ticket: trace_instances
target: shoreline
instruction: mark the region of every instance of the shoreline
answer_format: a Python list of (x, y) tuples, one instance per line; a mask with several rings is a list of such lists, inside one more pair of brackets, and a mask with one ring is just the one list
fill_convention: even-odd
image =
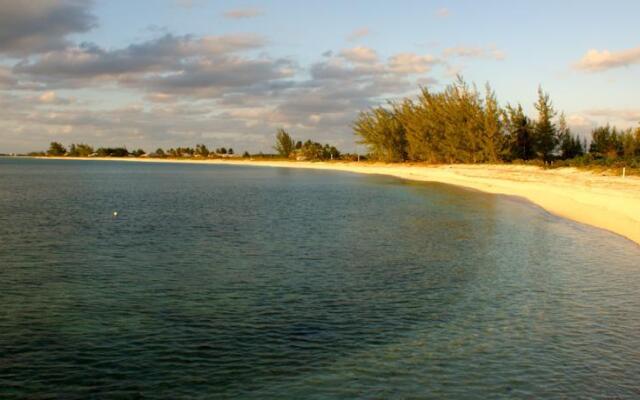
[(386, 175), (408, 180), (444, 183), (478, 190), (489, 193), (522, 197), (539, 206), (552, 214), (581, 223), (610, 231), (626, 238), (640, 245), (640, 178), (634, 177), (602, 176), (573, 168), (562, 168), (547, 170), (535, 166), (490, 164), (423, 165), (419, 164), (391, 164), (371, 162), (354, 162), (336, 161), (332, 162), (237, 160), (193, 160), (97, 157), (93, 158), (75, 157), (35, 157), (44, 159), (113, 161), (167, 163), (205, 164), (331, 170), (364, 174)]

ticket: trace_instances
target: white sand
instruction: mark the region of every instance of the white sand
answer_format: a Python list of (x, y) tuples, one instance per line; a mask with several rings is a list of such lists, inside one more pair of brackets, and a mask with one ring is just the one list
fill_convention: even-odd
[(126, 158), (90, 158), (102, 160), (148, 162), (200, 163), (334, 170), (370, 174), (382, 174), (411, 180), (439, 182), (471, 188), (491, 193), (519, 196), (527, 199), (553, 214), (619, 234), (640, 244), (640, 177), (621, 177), (600, 175), (572, 168), (565, 168), (546, 170), (532, 166), (504, 165), (460, 165), (428, 166), (416, 164), (390, 164), (362, 162), (306, 162), (231, 160), (181, 160)]

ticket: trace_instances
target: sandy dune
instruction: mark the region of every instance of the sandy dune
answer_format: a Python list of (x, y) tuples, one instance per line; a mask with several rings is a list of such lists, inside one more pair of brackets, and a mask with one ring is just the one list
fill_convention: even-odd
[(299, 162), (277, 161), (220, 160), (113, 159), (108, 160), (163, 162), (202, 163), (334, 170), (370, 174), (379, 174), (419, 181), (430, 181), (456, 185), (493, 193), (519, 196), (527, 199), (556, 215), (608, 230), (626, 237), (640, 245), (640, 177), (627, 177), (603, 176), (571, 168), (547, 170), (532, 166), (504, 165), (462, 165), (428, 166), (416, 164), (398, 164), (343, 162)]

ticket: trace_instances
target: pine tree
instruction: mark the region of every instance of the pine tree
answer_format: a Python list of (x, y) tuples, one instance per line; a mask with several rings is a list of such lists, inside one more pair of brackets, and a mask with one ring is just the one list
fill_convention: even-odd
[(403, 161), (407, 158), (407, 144), (405, 130), (403, 125), (397, 117), (397, 113), (381, 107), (377, 107), (367, 112), (362, 112), (354, 123), (353, 127), (354, 133), (362, 138), (361, 143), (366, 144), (372, 157), (388, 162)]
[(502, 125), (501, 115), (502, 113), (497, 101), (495, 93), (487, 82), (486, 87), (486, 93), (484, 106), (484, 118), (483, 143), (483, 162), (494, 162), (498, 161), (499, 152), (502, 145)]
[(506, 106), (505, 117), (507, 134), (504, 153), (507, 160), (528, 160), (533, 158), (535, 154), (532, 133), (533, 128), (528, 117), (524, 113), (522, 107), (519, 103), (518, 106), (514, 107), (510, 105)]
[(66, 149), (61, 143), (55, 142), (50, 142), (50, 147), (47, 153), (50, 156), (61, 156), (65, 155), (66, 151)]
[(558, 137), (560, 152), (560, 157), (563, 159), (571, 159), (584, 154), (584, 150), (581, 142), (578, 136), (572, 135), (569, 127), (568, 127), (564, 113), (561, 113), (558, 125)]
[[(278, 129), (276, 136), (276, 144), (274, 148), (278, 153), (282, 157), (289, 157), (293, 151), (295, 146), (295, 142), (291, 136), (283, 129)], [(225, 151), (226, 154), (226, 148)]]
[(543, 91), (542, 87), (538, 87), (538, 100), (535, 107), (538, 112), (538, 119), (535, 126), (535, 150), (539, 157), (543, 159), (545, 163), (550, 162), (558, 143), (557, 130), (555, 125), (552, 120), (556, 114), (548, 94)]

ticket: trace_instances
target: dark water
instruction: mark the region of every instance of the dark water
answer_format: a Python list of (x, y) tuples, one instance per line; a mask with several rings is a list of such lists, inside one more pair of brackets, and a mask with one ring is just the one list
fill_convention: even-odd
[(316, 171), (223, 166), (0, 159), (0, 398), (253, 398), (257, 399), (396, 398), (453, 398), (457, 399), (530, 398), (640, 398), (640, 247), (615, 235), (556, 218), (525, 202), (436, 184), (409, 183), (389, 178)]

